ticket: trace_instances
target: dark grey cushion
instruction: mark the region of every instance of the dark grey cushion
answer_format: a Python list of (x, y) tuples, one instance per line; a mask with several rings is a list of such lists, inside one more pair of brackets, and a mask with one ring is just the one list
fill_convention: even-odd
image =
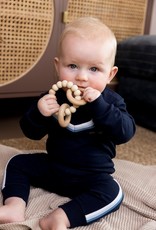
[(124, 98), (127, 104), (129, 110), (132, 114), (138, 124), (153, 130), (156, 131), (156, 35), (146, 35), (140, 36), (132, 37), (123, 41), (118, 44), (116, 60), (116, 65), (120, 68), (117, 75), (119, 80), (119, 84), (118, 91)]
[(119, 68), (119, 75), (121, 76), (135, 78), (152, 80), (156, 81), (156, 35), (143, 35), (145, 36), (140, 36), (132, 37), (119, 43), (118, 46), (117, 50), (116, 63)]

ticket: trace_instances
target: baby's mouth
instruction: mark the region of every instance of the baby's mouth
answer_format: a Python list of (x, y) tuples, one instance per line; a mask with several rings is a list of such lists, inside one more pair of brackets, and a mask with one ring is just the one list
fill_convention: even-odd
[(80, 86), (80, 88), (78, 85), (78, 89), (83, 93), (85, 89), (85, 88)]

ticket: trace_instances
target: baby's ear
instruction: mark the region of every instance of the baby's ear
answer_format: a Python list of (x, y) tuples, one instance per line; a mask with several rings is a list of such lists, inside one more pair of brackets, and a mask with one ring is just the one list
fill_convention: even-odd
[(118, 67), (117, 66), (113, 66), (110, 72), (110, 74), (108, 80), (108, 85), (110, 83), (115, 76), (118, 71)]
[(55, 57), (54, 60), (55, 70), (56, 68), (57, 74), (58, 72), (59, 59), (58, 57)]

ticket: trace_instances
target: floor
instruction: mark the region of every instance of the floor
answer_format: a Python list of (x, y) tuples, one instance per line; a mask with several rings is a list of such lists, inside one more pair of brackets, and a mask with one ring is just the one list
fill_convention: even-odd
[(20, 129), (19, 125), (19, 121), (20, 117), (19, 116), (16, 116), (12, 117), (5, 117), (7, 118), (1, 117), (0, 120), (0, 139), (15, 138), (22, 137), (23, 135)]
[(20, 128), (19, 121), (24, 112), (25, 112), (30, 105), (34, 99), (35, 98), (16, 98), (12, 99), (0, 99), (0, 106), (1, 110), (0, 115), (0, 139), (14, 138), (23, 137), (23, 134)]

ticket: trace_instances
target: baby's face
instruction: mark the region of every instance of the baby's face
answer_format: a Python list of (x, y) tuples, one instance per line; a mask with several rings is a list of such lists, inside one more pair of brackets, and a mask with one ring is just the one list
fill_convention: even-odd
[(59, 58), (55, 58), (55, 65), (60, 81), (64, 80), (71, 81), (78, 86), (81, 91), (88, 87), (91, 87), (98, 90), (102, 92), (105, 87), (111, 80), (115, 76), (111, 74), (113, 69), (112, 64), (110, 50), (108, 43), (102, 42), (98, 39), (90, 40), (92, 39), (86, 39), (73, 35), (67, 35), (63, 41)]

